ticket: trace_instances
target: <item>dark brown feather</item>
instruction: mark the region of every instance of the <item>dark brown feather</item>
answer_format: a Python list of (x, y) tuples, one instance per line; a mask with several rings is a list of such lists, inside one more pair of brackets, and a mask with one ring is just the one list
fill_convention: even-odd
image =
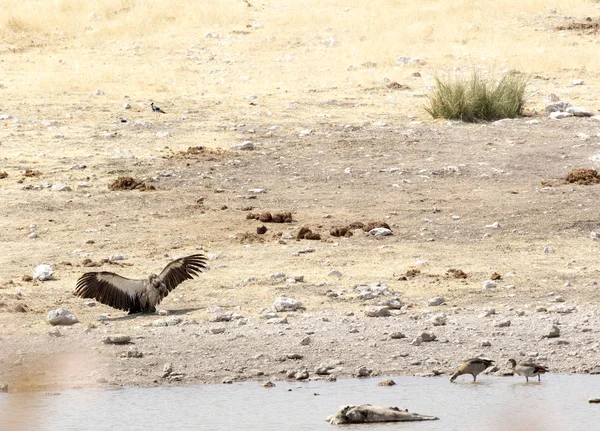
[(200, 254), (193, 255), (174, 260), (167, 265), (159, 275), (160, 280), (165, 284), (169, 292), (171, 291), (181, 283), (186, 280), (190, 279), (202, 272), (202, 269), (206, 269), (204, 256)]

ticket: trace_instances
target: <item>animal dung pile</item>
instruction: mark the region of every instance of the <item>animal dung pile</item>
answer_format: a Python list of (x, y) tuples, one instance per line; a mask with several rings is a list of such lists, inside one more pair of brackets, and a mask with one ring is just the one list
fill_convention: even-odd
[(316, 233), (313, 233), (309, 227), (303, 226), (302, 226), (299, 231), (296, 237), (298, 239), (316, 240), (320, 240), (321, 238), (320, 234)]
[(246, 215), (246, 219), (255, 219), (260, 221), (264, 223), (290, 223), (293, 221), (291, 212), (272, 213), (268, 212), (261, 213), (249, 213)]
[(596, 184), (600, 183), (600, 174), (594, 169), (579, 168), (571, 170), (565, 179), (566, 184), (567, 183), (583, 185), (589, 185)]
[(109, 190), (113, 191), (124, 190), (131, 190), (150, 191), (156, 190), (154, 186), (145, 184), (143, 181), (139, 181), (131, 177), (118, 177), (115, 181), (108, 186)]
[(450, 278), (451, 277), (459, 279), (465, 279), (469, 276), (463, 271), (464, 270), (451, 268), (452, 269), (447, 270), (447, 274)]
[(330, 229), (330, 235), (336, 237), (349, 237), (353, 235), (352, 231), (350, 230), (351, 228), (347, 226), (335, 226)]

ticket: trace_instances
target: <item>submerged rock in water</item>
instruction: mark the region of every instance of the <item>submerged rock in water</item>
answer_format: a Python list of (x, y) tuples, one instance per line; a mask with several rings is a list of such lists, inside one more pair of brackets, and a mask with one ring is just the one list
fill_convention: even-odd
[(350, 405), (342, 406), (338, 412), (326, 418), (329, 423), (334, 425), (341, 424), (364, 423), (389, 422), (412, 421), (436, 420), (440, 419), (433, 416), (427, 416), (408, 412), (408, 410), (401, 410), (396, 407), (391, 407), (373, 406), (368, 403), (363, 405)]

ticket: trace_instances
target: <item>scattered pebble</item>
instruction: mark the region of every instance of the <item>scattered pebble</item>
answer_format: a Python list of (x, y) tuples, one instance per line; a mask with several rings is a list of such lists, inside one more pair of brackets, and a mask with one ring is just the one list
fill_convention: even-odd
[(104, 338), (102, 341), (105, 344), (126, 344), (130, 343), (131, 339), (132, 338), (128, 335), (122, 334), (113, 334), (115, 335), (110, 335)]
[(59, 309), (52, 310), (48, 313), (47, 317), (47, 321), (52, 325), (71, 325), (75, 324), (79, 322), (76, 316), (70, 311), (62, 308), (57, 308)]
[(40, 264), (34, 268), (33, 275), (33, 279), (35, 279), (41, 281), (51, 280), (53, 278), (52, 276), (54, 272), (53, 267), (47, 264)]

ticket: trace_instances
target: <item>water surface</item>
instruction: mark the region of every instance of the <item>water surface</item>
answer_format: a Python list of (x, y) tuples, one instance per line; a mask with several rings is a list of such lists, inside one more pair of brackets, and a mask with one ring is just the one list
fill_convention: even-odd
[[(0, 394), (0, 430), (135, 430), (146, 429), (177, 430), (187, 429), (221, 431), (243, 430), (254, 431), (303, 431), (344, 429), (378, 431), (382, 430), (465, 431), (513, 431), (517, 430), (570, 431), (591, 431), (600, 429), (600, 405), (589, 405), (587, 399), (600, 396), (600, 376), (578, 375), (544, 375), (542, 383), (525, 384), (522, 378), (480, 376), (481, 383), (473, 384), (463, 375), (458, 383), (450, 384), (446, 378), (391, 377), (398, 385), (391, 387), (377, 387), (376, 383), (383, 379), (348, 379), (335, 382), (277, 382), (274, 388), (262, 388), (258, 382), (183, 387), (129, 388), (117, 390), (69, 390), (54, 396), (37, 393)], [(439, 416), (439, 421), (344, 426), (340, 428), (328, 424), (324, 419), (342, 405), (364, 403), (405, 408), (421, 414)]]

